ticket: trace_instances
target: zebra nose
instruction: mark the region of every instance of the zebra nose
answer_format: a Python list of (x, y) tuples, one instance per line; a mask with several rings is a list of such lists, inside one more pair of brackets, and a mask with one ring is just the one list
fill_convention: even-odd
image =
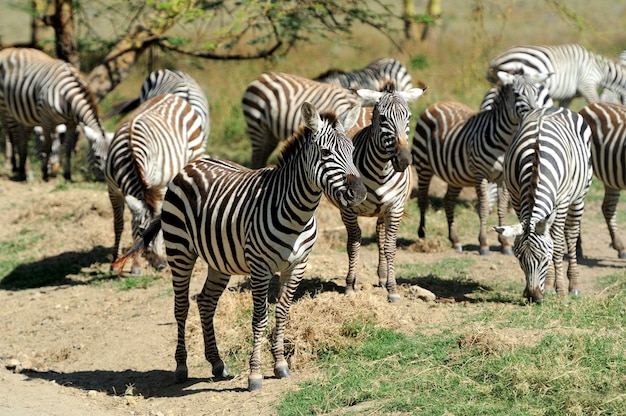
[(396, 172), (401, 172), (405, 170), (412, 162), (412, 156), (408, 141), (406, 137), (396, 139), (395, 153), (392, 160), (392, 164)]
[(349, 200), (349, 205), (354, 206), (359, 204), (365, 200), (367, 192), (364, 184), (361, 177), (353, 174), (347, 174), (346, 181), (348, 189), (348, 194), (352, 197)]
[(544, 297), (543, 293), (540, 287), (538, 286), (537, 286), (533, 289), (526, 288), (525, 293), (525, 297), (530, 301), (539, 304), (541, 303)]

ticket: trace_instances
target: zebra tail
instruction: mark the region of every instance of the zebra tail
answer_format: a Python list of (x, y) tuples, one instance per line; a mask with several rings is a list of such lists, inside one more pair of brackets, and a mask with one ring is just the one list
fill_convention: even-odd
[(105, 115), (101, 120), (106, 121), (111, 118), (120, 114), (124, 115), (137, 108), (141, 104), (140, 97), (135, 97), (137, 98), (127, 100), (113, 106), (110, 112)]
[(118, 270), (118, 276), (122, 271), (126, 262), (137, 255), (152, 242), (161, 229), (161, 217), (159, 214), (153, 221), (145, 231), (141, 237), (137, 240), (129, 250), (112, 263), (112, 267), (114, 270)]

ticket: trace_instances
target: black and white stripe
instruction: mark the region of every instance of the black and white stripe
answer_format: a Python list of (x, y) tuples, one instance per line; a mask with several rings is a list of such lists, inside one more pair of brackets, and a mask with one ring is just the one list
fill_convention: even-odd
[(411, 112), (407, 103), (415, 100), (422, 95), (423, 89), (416, 88), (406, 91), (396, 91), (392, 83), (381, 92), (363, 89), (357, 91), (366, 103), (375, 103), (373, 110), (372, 124), (359, 131), (353, 138), (355, 148), (354, 155), (354, 162), (362, 176), (367, 192), (366, 200), (357, 206), (341, 208), (341, 216), (348, 234), (347, 250), (349, 261), (349, 268), (346, 280), (346, 295), (352, 295), (355, 290), (361, 240), (361, 231), (357, 217), (376, 217), (379, 255), (378, 278), (379, 285), (387, 289), (389, 302), (400, 300), (396, 285), (394, 260), (395, 262), (397, 231), (404, 212), (404, 205), (410, 193), (410, 172), (407, 168), (413, 162), (408, 138)]
[[(515, 75), (500, 72), (498, 85), (490, 108), (476, 113), (466, 105), (456, 102), (442, 102), (432, 105), (423, 112), (416, 124), (412, 147), (413, 159), (418, 175), (418, 202), (420, 213), (419, 237), (424, 238), (426, 233), (425, 216), (429, 203), (428, 192), (432, 176), (436, 175), (449, 185), (443, 203), (448, 223), (449, 238), (454, 248), (461, 252), (462, 246), (458, 237), (454, 216), (456, 200), (463, 187), (474, 186), (477, 194), (480, 223), (479, 241), (481, 254), (489, 254), (489, 247), (487, 240), (486, 223), (489, 211), (488, 195), (490, 182), (498, 184), (502, 181), (502, 166), (504, 153), (518, 127), (521, 118), (526, 112), (543, 104), (537, 101), (539, 92), (538, 83), (545, 81), (546, 75), (527, 76)], [(506, 208), (505, 193), (498, 208), (499, 222), (503, 221)], [(510, 243), (504, 238), (500, 238), (503, 253), (511, 253)]]
[[(202, 119), (186, 100), (172, 94), (165, 94), (147, 100), (117, 129), (109, 150), (106, 167), (106, 179), (109, 197), (114, 213), (114, 261), (118, 258), (121, 238), (124, 227), (124, 208), (127, 203), (132, 215), (131, 227), (133, 239), (137, 239), (160, 212), (167, 185), (187, 163), (196, 159), (204, 154), (204, 140)], [(145, 253), (150, 263), (157, 268), (165, 267), (165, 258), (162, 235), (160, 233), (154, 242)], [(140, 262), (136, 258), (132, 268), (134, 273), (140, 273)]]
[(591, 128), (592, 136), (591, 156), (594, 173), (604, 185), (605, 192), (602, 207), (602, 211), (610, 233), (613, 248), (617, 251), (620, 258), (626, 258), (626, 247), (619, 236), (617, 226), (617, 207), (622, 189), (626, 189), (626, 106), (618, 104), (600, 102), (587, 105), (579, 112)]
[(186, 364), (185, 325), (189, 307), (189, 288), (192, 271), (198, 256), (207, 262), (209, 271), (203, 288), (197, 299), (205, 340), (205, 357), (212, 365), (214, 375), (220, 377), (228, 374), (216, 344), (213, 320), (218, 299), (226, 287), (231, 275), (250, 275), (254, 308), (252, 323), (253, 331), (253, 349), (250, 361), (249, 390), (261, 389), (263, 377), (261, 371), (261, 345), (268, 318), (268, 287), (273, 274), (280, 272), (281, 288), (276, 308), (276, 326), (272, 347), (275, 362), (274, 373), (279, 379), (290, 375), (283, 347), (284, 331), (291, 301), (301, 279), (317, 235), (315, 212), (324, 194), (341, 207), (354, 206), (364, 201), (366, 191), (359, 173), (352, 160), (354, 147), (343, 129), (352, 124), (358, 115), (359, 106), (352, 108), (343, 124), (331, 113), (319, 115), (314, 106), (305, 102), (301, 112), (305, 126), (286, 142), (277, 167), (251, 170), (231, 162), (214, 159), (206, 156), (189, 164), (172, 181), (165, 196), (161, 221), (153, 223), (138, 243), (120, 261), (130, 257), (148, 241), (162, 225), (168, 261), (172, 274), (175, 297), (175, 316), (178, 326), (178, 342), (175, 356), (177, 364), (176, 378), (179, 382), (188, 379), (188, 369)]
[(280, 72), (268, 72), (260, 75), (248, 85), (242, 100), (242, 106), (252, 147), (252, 156), (251, 165), (254, 170), (265, 166), (270, 156), (280, 143), (292, 135), (299, 127), (301, 118), (300, 109), (304, 101), (312, 104), (321, 112), (330, 111), (341, 114), (356, 105), (360, 105), (361, 100), (355, 91)]
[[(605, 88), (600, 95), (600, 101), (603, 102), (613, 103), (626, 105), (626, 94), (618, 94), (614, 92), (607, 88)], [(626, 50), (621, 52), (618, 58), (618, 64), (626, 68)]]
[(26, 179), (26, 170), (28, 141), (35, 126), (41, 126), (44, 139), (42, 150), (42, 178), (48, 180), (48, 159), (51, 153), (52, 142), (51, 135), (59, 123), (67, 126), (65, 149), (66, 165), (64, 172), (65, 179), (71, 179), (69, 159), (76, 142), (76, 126), (80, 124), (90, 144), (88, 158), (90, 167), (99, 178), (103, 175), (108, 143), (105, 133), (99, 121), (97, 104), (86, 82), (78, 71), (69, 63), (55, 59), (38, 50), (26, 48), (7, 48), (0, 51), (0, 118), (11, 139), (14, 149), (18, 149), (19, 159), (19, 176), (22, 180)]
[(314, 81), (322, 82), (341, 87), (355, 89), (368, 89), (377, 91), (381, 91), (386, 83), (392, 82), (396, 85), (396, 89), (400, 91), (408, 91), (412, 89), (412, 79), (406, 67), (399, 61), (392, 58), (381, 58), (370, 63), (364, 68), (346, 72), (338, 69), (332, 69), (314, 78)]
[(563, 270), (564, 249), (566, 245), (569, 262), (567, 274), (570, 294), (579, 296), (576, 242), (580, 234), (580, 222), (584, 209), (584, 198), (588, 191), (592, 178), (591, 149), (591, 130), (582, 116), (565, 108), (553, 107), (534, 110), (525, 116), (505, 155), (504, 182), (510, 194), (512, 203), (520, 222), (512, 226), (494, 227), (499, 233), (509, 237), (515, 236), (514, 252), (526, 277), (526, 286), (524, 296), (534, 301), (540, 301), (544, 295), (544, 289), (552, 290), (555, 286), (557, 292), (564, 296), (567, 292)]
[(489, 64), (489, 71), (488, 78), (494, 78), (496, 71), (504, 71), (513, 74), (553, 74), (546, 81), (550, 96), (555, 100), (559, 101), (561, 106), (567, 107), (573, 98), (580, 96), (584, 97), (588, 103), (599, 102), (598, 87), (606, 88), (620, 95), (626, 95), (626, 67), (598, 54), (591, 52), (580, 45), (572, 44), (537, 46), (533, 45), (516, 46), (499, 53)]

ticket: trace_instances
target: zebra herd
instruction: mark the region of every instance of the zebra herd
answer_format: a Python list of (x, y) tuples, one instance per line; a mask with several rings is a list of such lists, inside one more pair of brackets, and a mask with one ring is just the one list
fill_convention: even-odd
[[(449, 185), (444, 200), (450, 242), (458, 250), (462, 249), (454, 220), (455, 201), (463, 187), (474, 186), (478, 199), (480, 254), (488, 254), (486, 222), (491, 188), (498, 186), (498, 233), (503, 253), (515, 253), (526, 276), (525, 297), (539, 302), (548, 290), (578, 295), (577, 246), (584, 201), (594, 171), (606, 188), (603, 210), (615, 249), (626, 258), (626, 248), (617, 235), (615, 213), (620, 190), (625, 188), (626, 106), (599, 102), (597, 87), (606, 88), (601, 96), (626, 97), (626, 67), (576, 45), (514, 47), (491, 60), (487, 77), (494, 83), (477, 112), (460, 102), (434, 103), (418, 116), (411, 145), (409, 139), (411, 111), (408, 104), (424, 94), (425, 88), (414, 88), (408, 69), (397, 60), (384, 58), (356, 71), (331, 70), (314, 79), (278, 72), (265, 72), (249, 83), (242, 98), (242, 108), (252, 146), (251, 169), (205, 154), (209, 130), (209, 101), (197, 82), (182, 72), (163, 69), (150, 73), (138, 97), (115, 108), (114, 113), (130, 112), (110, 138), (104, 132), (93, 97), (80, 74), (67, 64), (34, 50), (10, 48), (0, 51), (0, 118), (11, 143), (20, 156), (14, 165), (21, 180), (28, 176), (26, 151), (31, 129), (41, 129), (42, 177), (47, 178), (55, 141), (52, 133), (58, 124), (68, 127), (63, 140), (65, 175), (69, 180), (69, 159), (79, 125), (90, 142), (90, 166), (105, 179), (113, 211), (115, 237), (112, 270), (120, 273), (126, 261), (133, 259), (132, 273), (141, 270), (137, 256), (142, 250), (153, 267), (171, 266), (178, 334), (175, 377), (179, 381), (187, 380), (185, 333), (191, 273), (199, 256), (210, 266), (204, 286), (197, 298), (204, 333), (205, 355), (217, 377), (229, 374), (217, 348), (213, 323), (216, 305), (232, 274), (250, 275), (253, 300), (253, 343), (248, 389), (261, 389), (260, 354), (262, 335), (268, 323), (268, 287), (273, 274), (280, 273), (280, 289), (272, 349), (276, 377), (290, 376), (283, 346), (285, 324), (291, 303), (318, 235), (315, 213), (323, 195), (338, 208), (347, 232), (348, 273), (346, 279), (346, 296), (355, 292), (361, 239), (358, 217), (375, 217), (379, 253), (378, 278), (391, 303), (399, 300), (394, 271), (397, 232), (410, 192), (410, 165), (414, 165), (418, 175), (419, 237), (425, 238), (429, 183), (437, 175)], [(132, 213), (131, 225), (135, 246), (120, 256), (120, 240), (124, 225), (123, 214), (126, 204)], [(554, 99), (565, 105), (578, 94), (590, 102), (579, 114), (551, 104)], [(520, 222), (513, 226), (503, 224), (509, 197)], [(276, 166), (265, 167), (269, 156), (283, 142)], [(563, 252), (568, 249), (568, 290), (563, 277)], [(512, 250), (507, 238), (515, 237)]]

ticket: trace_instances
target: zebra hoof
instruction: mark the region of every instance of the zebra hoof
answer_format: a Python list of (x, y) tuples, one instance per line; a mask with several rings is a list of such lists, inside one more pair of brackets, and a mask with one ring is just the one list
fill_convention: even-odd
[(510, 247), (505, 247), (507, 248), (502, 248), (502, 253), (503, 255), (512, 256), (514, 254), (512, 248)]
[(479, 252), (481, 256), (485, 256), (490, 254), (490, 249), (488, 247), (484, 247), (479, 249)]
[(397, 302), (401, 300), (401, 296), (397, 293), (391, 293), (389, 294), (388, 295), (388, 301), (389, 303), (393, 303)]
[(141, 268), (139, 267), (135, 268), (132, 268), (131, 270), (131, 274), (134, 275), (140, 275), (141, 273)]
[(259, 375), (250, 375), (248, 381), (248, 390), (251, 391), (260, 390), (262, 387), (262, 379), (263, 379), (262, 375), (258, 374)]
[(621, 259), (626, 259), (626, 251), (623, 251), (619, 253), (618, 256)]
[(212, 372), (213, 376), (217, 378), (225, 378), (229, 376), (228, 370), (224, 363), (221, 361), (213, 365)]
[(174, 376), (175, 380), (175, 383), (182, 383), (188, 380), (188, 370), (186, 365), (182, 364), (181, 364), (177, 366)]
[(283, 360), (280, 364), (277, 363), (274, 369), (274, 374), (276, 378), (280, 379), (287, 378), (291, 376), (291, 373), (286, 362), (286, 361)]
[(462, 253), (463, 251), (462, 245), (454, 245), (453, 247), (458, 253)]
[(573, 297), (580, 297), (581, 295), (581, 291), (578, 289), (572, 289), (569, 291), (569, 295)]
[(345, 291), (345, 296), (348, 297), (354, 297), (356, 292), (354, 287), (350, 285), (347, 285)]

